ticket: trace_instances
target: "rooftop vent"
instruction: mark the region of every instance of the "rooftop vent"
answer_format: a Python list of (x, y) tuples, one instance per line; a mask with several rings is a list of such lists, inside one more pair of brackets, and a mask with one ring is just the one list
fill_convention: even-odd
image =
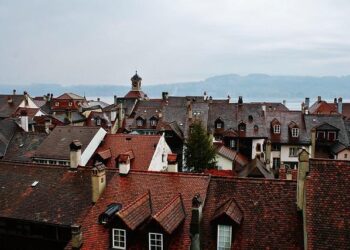
[(122, 206), (122, 204), (118, 203), (112, 203), (108, 205), (106, 209), (103, 213), (99, 215), (98, 220), (99, 224), (106, 225), (112, 220), (117, 212), (121, 210)]
[(31, 185), (31, 187), (33, 187), (38, 186), (36, 185), (40, 182), (38, 181), (34, 181)]

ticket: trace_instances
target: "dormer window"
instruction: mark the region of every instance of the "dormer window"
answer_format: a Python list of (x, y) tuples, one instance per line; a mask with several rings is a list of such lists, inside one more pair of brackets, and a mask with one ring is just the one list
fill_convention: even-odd
[(299, 128), (293, 128), (292, 127), (291, 132), (292, 137), (299, 137)]
[(138, 119), (137, 117), (136, 123), (138, 127), (142, 127), (144, 122), (142, 118), (140, 116)]
[(157, 119), (154, 117), (153, 116), (150, 120), (150, 126), (153, 127), (157, 126)]
[(163, 250), (163, 234), (159, 233), (149, 233), (149, 250)]
[(232, 226), (230, 225), (220, 225), (219, 223), (217, 231), (217, 249), (220, 250), (229, 250), (231, 249), (232, 239)]
[(253, 116), (251, 115), (248, 116), (248, 121), (251, 122), (253, 122)]
[(277, 124), (273, 126), (273, 130), (274, 134), (280, 134), (281, 132), (281, 126), (278, 124)]
[(215, 127), (216, 129), (220, 129), (224, 128), (224, 122), (219, 118), (217, 119), (216, 119), (215, 123)]
[(126, 230), (121, 229), (117, 229), (113, 228), (112, 231), (112, 248), (115, 249), (126, 249)]
[(96, 120), (96, 125), (99, 126), (101, 125), (101, 120), (102, 119), (98, 118)]
[(72, 102), (69, 102), (69, 103), (70, 108), (73, 104)]
[(246, 124), (242, 122), (241, 122), (238, 127), (238, 130), (241, 132), (245, 132), (246, 130)]
[(325, 138), (325, 131), (317, 131), (317, 139), (322, 140), (326, 139)]
[(328, 140), (331, 141), (335, 141), (336, 139), (336, 132), (332, 131), (329, 131), (328, 134)]
[(55, 106), (58, 107), (59, 106), (59, 102), (55, 102)]

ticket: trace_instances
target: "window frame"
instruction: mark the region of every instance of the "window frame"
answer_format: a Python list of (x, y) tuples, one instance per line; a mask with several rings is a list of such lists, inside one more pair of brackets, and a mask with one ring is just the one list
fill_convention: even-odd
[[(164, 246), (164, 241), (163, 234), (161, 233), (149, 232), (148, 237), (148, 247), (149, 245), (148, 249), (150, 250), (154, 249), (151, 247), (156, 247), (154, 248), (162, 250), (164, 249), (163, 244)], [(158, 241), (160, 241), (161, 245), (157, 245), (157, 243), (153, 244), (151, 244), (151, 240)], [(151, 236), (160, 236), (160, 240), (156, 239), (157, 238), (151, 239)]]
[(236, 141), (234, 139), (230, 139), (229, 142), (230, 149), (231, 148), (235, 148), (236, 146)]
[[(126, 231), (125, 229), (117, 228), (112, 228), (112, 248), (114, 249), (118, 249), (125, 250), (126, 248)], [(121, 241), (117, 242), (120, 244), (116, 245), (115, 242), (116, 244), (116, 240), (114, 239), (115, 235), (115, 232), (120, 232), (118, 233), (123, 232), (124, 234), (124, 247), (120, 246)], [(120, 233), (119, 236), (120, 238)]]
[(299, 128), (293, 128), (292, 127), (291, 132), (292, 137), (296, 138), (299, 137), (299, 132), (300, 134)]
[[(337, 137), (337, 133), (334, 131), (328, 131), (327, 138), (328, 141), (336, 141)], [(333, 140), (330, 139), (330, 134), (333, 134), (334, 135)]]
[(137, 120), (136, 118), (136, 124), (138, 127), (142, 127), (144, 124), (144, 120), (142, 118), (138, 118)]
[(56, 108), (57, 107), (59, 107), (59, 103), (60, 104), (57, 100), (55, 103)]
[[(232, 248), (232, 226), (230, 225), (218, 224), (217, 227), (217, 250), (221, 250), (230, 249)], [(230, 229), (227, 231), (229, 232), (228, 237), (230, 246), (228, 247), (220, 246), (220, 243), (224, 243), (226, 242), (221, 242), (220, 239), (220, 228), (226, 228)]]
[(153, 127), (157, 126), (157, 120), (153, 118), (154, 119), (150, 119), (150, 126)]
[[(298, 152), (299, 148), (297, 147), (289, 147), (289, 157), (298, 157)], [(291, 154), (292, 151), (294, 151), (294, 154)]]
[(273, 126), (273, 133), (276, 134), (281, 134), (281, 125), (280, 124), (276, 124), (274, 125)]
[[(316, 136), (318, 140), (325, 140), (326, 138), (326, 132), (324, 131), (317, 131)], [(318, 136), (322, 134), (323, 135), (322, 139), (320, 136)]]

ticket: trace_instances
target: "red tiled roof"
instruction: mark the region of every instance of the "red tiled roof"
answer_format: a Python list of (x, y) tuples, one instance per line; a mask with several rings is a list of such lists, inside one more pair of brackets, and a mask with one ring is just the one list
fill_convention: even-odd
[(231, 198), (225, 202), (217, 208), (212, 219), (213, 220), (225, 215), (233, 221), (238, 224), (241, 224), (241, 222), (243, 218), (243, 214), (241, 210), (236, 203), (234, 199)]
[(134, 158), (131, 162), (131, 169), (142, 170), (148, 170), (150, 164), (155, 151), (156, 145), (158, 144), (160, 137), (159, 135), (139, 135), (111, 134), (107, 134), (104, 139), (104, 143), (97, 149), (97, 152), (107, 150), (109, 149), (111, 153), (111, 157), (106, 163), (107, 168), (116, 168), (115, 160), (122, 154), (124, 154), (130, 151), (134, 153)]
[(334, 103), (327, 103), (326, 101), (322, 101), (316, 102), (309, 108), (309, 113), (312, 114), (338, 114), (337, 109), (337, 105)]
[(110, 149), (105, 149), (107, 150), (102, 150), (97, 152), (97, 153), (103, 160), (107, 160), (107, 159), (111, 158), (112, 154), (111, 156), (111, 152)]
[(151, 198), (149, 192), (147, 192), (141, 196), (121, 210), (117, 213), (117, 216), (127, 225), (129, 229), (134, 230), (139, 226), (141, 225), (141, 223), (151, 216), (152, 212)]
[(349, 222), (350, 214), (350, 161), (322, 160), (310, 160), (310, 170), (306, 182), (306, 219), (307, 241), (308, 249), (348, 249), (350, 240), (350, 226)]
[(303, 238), (302, 219), (296, 208), (296, 182), (292, 181), (247, 179), (218, 177), (212, 177), (210, 183), (203, 212), (203, 219), (201, 229), (202, 249), (216, 249), (216, 228), (213, 223), (212, 219), (217, 211), (217, 204), (227, 200), (234, 199), (244, 216), (244, 220), (240, 225), (236, 225), (232, 238), (232, 249), (303, 249)]
[[(121, 203), (124, 207), (127, 206), (149, 190), (152, 204), (152, 215), (156, 214), (160, 211), (164, 209), (175, 196), (181, 193), (185, 211), (187, 215), (191, 215), (192, 200), (193, 196), (198, 192), (204, 201), (209, 181), (209, 177), (201, 174), (187, 174), (175, 173), (130, 171), (127, 176), (121, 176), (117, 173), (113, 176), (106, 189), (100, 198), (94, 206), (89, 212), (82, 225), (84, 243), (81, 249), (109, 249), (110, 233), (109, 229), (99, 224), (97, 220), (98, 216), (105, 211), (106, 206), (114, 202)], [(184, 250), (188, 250), (190, 245), (190, 240), (189, 229), (191, 216), (187, 216), (183, 224), (179, 226), (178, 230), (175, 230), (169, 240), (169, 249)], [(128, 245), (129, 249), (144, 249), (145, 247), (142, 242), (136, 240), (132, 246)], [(146, 233), (142, 231), (142, 236)]]
[(142, 98), (142, 100), (145, 96), (145, 93), (142, 91), (134, 91), (132, 90), (128, 92), (124, 97), (125, 98), (133, 98), (137, 99)]
[(203, 171), (205, 172), (204, 173), (213, 175), (214, 176), (221, 176), (232, 177), (236, 176), (236, 175), (235, 171), (231, 170), (223, 170), (211, 169), (207, 169)]
[(158, 222), (158, 223), (168, 234), (172, 234), (175, 229), (183, 222), (186, 216), (186, 215), (182, 199), (181, 194), (177, 194), (169, 203), (169, 204), (164, 207), (164, 209), (160, 210), (158, 213), (153, 216), (153, 219)]
[(54, 99), (68, 99), (81, 100), (85, 100), (85, 98), (76, 94), (72, 93), (65, 93), (56, 98)]

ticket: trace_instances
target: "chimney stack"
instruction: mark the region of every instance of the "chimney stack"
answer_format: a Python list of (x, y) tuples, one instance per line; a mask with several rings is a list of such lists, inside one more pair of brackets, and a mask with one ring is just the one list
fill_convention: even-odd
[(191, 244), (190, 249), (193, 250), (199, 250), (201, 249), (200, 244), (200, 224), (202, 217), (202, 211), (203, 203), (199, 193), (198, 193), (193, 197), (192, 202), (192, 216), (190, 226), (190, 232)]
[(29, 131), (29, 125), (27, 112), (26, 110), (22, 110), (20, 116), (21, 114), (20, 120), (21, 126), (24, 131), (27, 132)]
[(190, 100), (187, 100), (187, 115), (188, 119), (192, 119), (192, 104)]
[(205, 90), (203, 96), (205, 102), (208, 98), (208, 96), (206, 91)]
[(76, 224), (72, 224), (74, 225), (71, 225), (71, 233), (72, 237), (71, 239), (72, 249), (80, 249), (82, 245), (83, 241), (82, 235), (81, 226)]
[(209, 103), (212, 103), (213, 100), (212, 96), (209, 96)]
[(119, 174), (123, 176), (125, 176), (129, 173), (130, 169), (130, 158), (129, 154), (120, 154), (118, 159), (119, 169)]
[(168, 92), (162, 92), (162, 100), (164, 101), (168, 100)]
[(343, 110), (343, 108), (342, 97), (339, 97), (338, 100), (337, 109), (338, 113), (342, 114)]
[(240, 105), (244, 104), (243, 103), (243, 97), (241, 96), (239, 96), (238, 103)]
[(121, 128), (123, 124), (124, 116), (123, 104), (121, 102), (118, 107), (118, 127)]
[(271, 169), (271, 163), (270, 165), (271, 161), (271, 141), (269, 140), (267, 140), (266, 145), (266, 164), (268, 167), (268, 169)]
[(321, 102), (322, 98), (321, 100), (321, 96), (318, 96), (318, 97), (317, 101), (320, 102)]
[(97, 101), (100, 102), (100, 98), (98, 96)]
[(231, 96), (229, 95), (227, 96), (228, 102), (229, 104), (231, 101)]
[(286, 100), (283, 100), (283, 105), (286, 106)]
[(105, 168), (106, 168), (104, 164), (100, 162), (97, 162), (92, 170), (92, 175), (91, 179), (92, 183), (92, 202), (95, 203), (96, 203), (100, 196), (103, 192), (106, 186), (106, 177)]
[(178, 172), (178, 171), (177, 154), (168, 154), (167, 159), (168, 167), (167, 165), (168, 172)]
[(13, 89), (13, 95), (16, 95), (16, 89)]
[(299, 210), (303, 210), (305, 205), (304, 200), (305, 189), (304, 188), (305, 184), (306, 176), (309, 171), (309, 153), (304, 149), (300, 152), (299, 157), (299, 165), (298, 169), (297, 186), (297, 207)]
[(316, 142), (316, 130), (317, 129), (313, 128), (311, 130), (311, 158), (315, 158)]
[(304, 106), (305, 104), (305, 109), (307, 109), (308, 111), (310, 103), (310, 99), (311, 98), (307, 97), (305, 98), (305, 102)]
[(74, 170), (79, 166), (81, 158), (81, 153), (82, 145), (79, 140), (73, 140), (71, 144), (70, 145), (70, 168)]

